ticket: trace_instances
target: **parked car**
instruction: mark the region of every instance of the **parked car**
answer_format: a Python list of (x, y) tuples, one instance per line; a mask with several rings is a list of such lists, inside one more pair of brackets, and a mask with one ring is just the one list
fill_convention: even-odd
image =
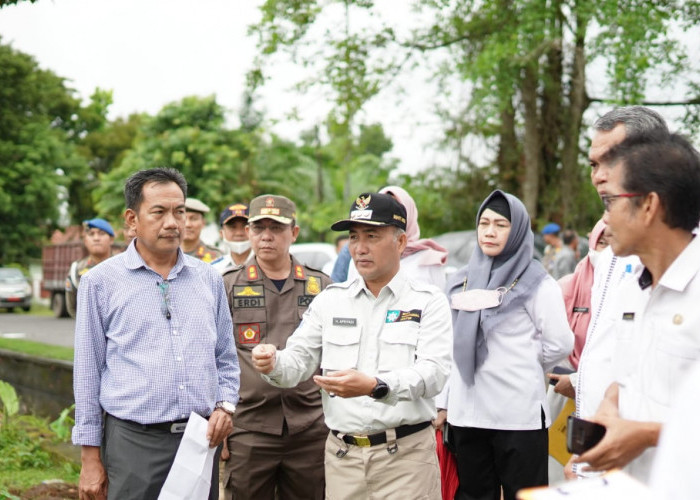
[(300, 243), (291, 245), (290, 249), (290, 253), (296, 257), (301, 263), (317, 270), (322, 270), (325, 264), (336, 258), (335, 245), (328, 243)]
[(31, 307), (32, 297), (32, 288), (28, 280), (19, 269), (13, 268), (0, 268), (0, 307), (5, 308), (11, 313), (15, 307), (20, 307), (25, 311), (29, 311)]

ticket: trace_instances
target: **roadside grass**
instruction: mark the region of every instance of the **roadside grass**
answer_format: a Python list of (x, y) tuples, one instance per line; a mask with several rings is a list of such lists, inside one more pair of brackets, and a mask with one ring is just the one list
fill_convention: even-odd
[(0, 309), (0, 312), (4, 314), (30, 315), (35, 316), (53, 316), (53, 312), (49, 306), (37, 302), (33, 302), (30, 311), (26, 312), (19, 308), (14, 308), (13, 312), (9, 312), (4, 309)]
[(0, 349), (4, 349), (16, 352), (52, 359), (68, 361), (73, 361), (74, 357), (74, 352), (73, 348), (68, 347), (51, 345), (27, 340), (2, 338), (0, 336)]

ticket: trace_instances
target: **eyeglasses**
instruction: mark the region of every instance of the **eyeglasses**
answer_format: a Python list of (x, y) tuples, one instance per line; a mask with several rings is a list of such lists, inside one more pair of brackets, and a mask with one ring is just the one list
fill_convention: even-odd
[(606, 211), (610, 210), (612, 200), (619, 198), (632, 198), (645, 196), (645, 194), (639, 193), (623, 193), (615, 195), (602, 195), (601, 198), (604, 205)]
[(290, 226), (282, 224), (275, 224), (265, 225), (261, 224), (251, 223), (249, 225), (250, 229), (254, 234), (258, 235), (263, 233), (264, 231), (269, 229), (273, 234), (280, 234), (284, 231)]
[(161, 283), (156, 283), (160, 290), (162, 295), (163, 300), (161, 306), (162, 311), (166, 318), (166, 319), (170, 320), (171, 316), (169, 298), (169, 281), (165, 280)]

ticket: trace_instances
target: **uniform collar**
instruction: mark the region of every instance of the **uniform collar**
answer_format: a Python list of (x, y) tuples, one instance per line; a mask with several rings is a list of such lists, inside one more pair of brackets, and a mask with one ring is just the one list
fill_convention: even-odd
[[(252, 254), (245, 264), (247, 280), (250, 281), (255, 281), (262, 280), (264, 274), (258, 264), (254, 254)], [(291, 269), (290, 276), (293, 280), (302, 281), (306, 281), (307, 277), (305, 268), (294, 256), (290, 254), (291, 260)]]
[[(379, 295), (383, 294), (385, 289), (388, 289), (391, 294), (395, 296), (400, 296), (402, 289), (407, 285), (407, 278), (403, 271), (399, 269), (390, 282), (383, 287)], [(353, 282), (350, 287), (350, 292), (353, 297), (363, 291), (368, 295), (373, 296), (372, 292), (367, 287), (362, 277), (358, 276)]]
[[(664, 273), (659, 280), (659, 285), (675, 291), (682, 292), (693, 278), (697, 275), (700, 270), (700, 238), (695, 236)], [(646, 268), (642, 275), (649, 273)]]

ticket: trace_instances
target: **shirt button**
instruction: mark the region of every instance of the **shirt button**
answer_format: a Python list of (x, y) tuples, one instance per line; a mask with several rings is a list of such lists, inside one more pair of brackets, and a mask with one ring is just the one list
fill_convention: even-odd
[(181, 357), (177, 357), (177, 361), (182, 361), (182, 358)]
[(183, 419), (187, 417), (186, 416), (185, 414), (181, 414), (181, 417), (179, 418)]
[(179, 388), (181, 390), (185, 389), (184, 388), (184, 385), (180, 385)]

